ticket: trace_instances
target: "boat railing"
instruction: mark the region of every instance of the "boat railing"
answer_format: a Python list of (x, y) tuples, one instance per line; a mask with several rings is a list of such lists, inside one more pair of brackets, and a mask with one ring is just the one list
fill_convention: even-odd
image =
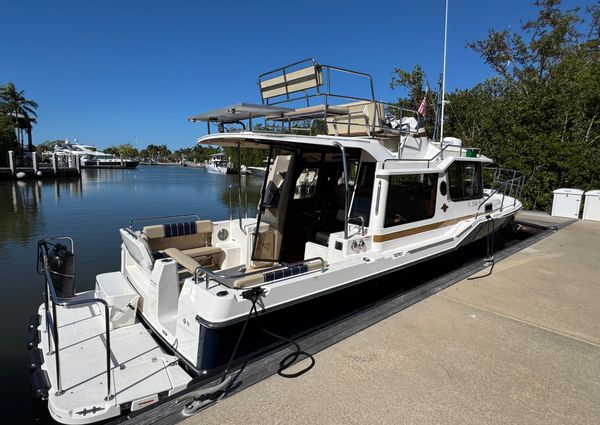
[(479, 205), (477, 211), (475, 218), (477, 218), (482, 208), (492, 196), (498, 194), (502, 195), (500, 206), (500, 211), (503, 211), (505, 204), (505, 199), (507, 196), (513, 199), (512, 206), (516, 206), (517, 199), (521, 197), (524, 187), (525, 180), (526, 176), (516, 170), (494, 167), (489, 167), (484, 169), (484, 170), (492, 173), (491, 191), (483, 200)]
[(244, 210), (244, 214), (246, 219), (248, 218), (248, 208), (247, 189), (246, 185), (242, 184), (230, 184), (228, 189), (229, 201), (229, 221), (233, 221), (233, 213), (232, 190), (237, 188), (238, 196), (238, 217), (240, 230), (245, 234), (248, 234), (243, 227), (243, 217), (242, 210)]
[(365, 220), (363, 216), (361, 215), (358, 215), (354, 216), (348, 217), (348, 223), (351, 224), (355, 224), (351, 222), (354, 220), (359, 220), (360, 222), (360, 235), (365, 237), (366, 233)]
[(200, 216), (197, 214), (182, 214), (178, 215), (173, 215), (157, 216), (151, 217), (135, 218), (129, 221), (129, 229), (133, 228), (134, 223), (149, 221), (161, 220), (175, 218), (190, 217), (194, 217), (198, 220), (200, 220)]
[[(388, 158), (383, 161), (382, 169), (385, 169), (385, 165), (389, 162), (422, 162), (426, 163), (426, 168), (429, 169), (434, 162), (434, 161), (438, 160), (438, 163), (444, 159), (444, 153), (449, 147), (458, 147), (451, 144), (447, 144), (431, 158)], [(471, 148), (463, 147), (462, 144), (459, 147), (458, 157), (462, 157), (463, 153), (468, 157), (477, 157), (481, 155), (481, 148)]]
[(202, 266), (197, 267), (194, 274), (194, 282), (199, 285), (202, 276), (205, 280), (205, 288), (208, 289), (211, 279), (224, 286), (231, 287), (230, 282), (236, 279), (283, 269), (300, 265), (305, 265), (310, 262), (315, 261), (320, 261), (321, 265), (320, 271), (324, 272), (326, 268), (326, 261), (321, 257), (313, 257), (299, 262), (289, 263), (285, 263), (283, 262), (273, 266), (259, 269), (248, 272), (245, 271), (245, 268), (240, 268), (240, 273), (232, 274), (224, 274), (210, 270), (209, 268)]
[[(277, 126), (267, 126), (266, 121), (282, 122), (279, 131), (292, 133), (312, 130), (310, 126), (292, 127), (292, 122), (310, 122), (321, 119), (324, 124), (333, 128), (335, 132), (344, 135), (357, 135), (364, 132), (367, 136), (374, 137), (376, 133), (384, 132), (389, 136), (411, 133), (400, 125), (395, 127), (388, 123), (388, 118), (401, 123), (404, 116), (418, 116), (417, 111), (402, 107), (398, 105), (377, 100), (375, 96), (373, 79), (370, 74), (330, 65), (321, 64), (309, 58), (269, 71), (258, 76), (258, 84), (263, 105), (273, 106), (305, 101), (307, 108), (300, 108), (276, 117), (265, 117), (265, 129), (277, 132)], [(332, 82), (340, 73), (368, 81), (364, 96), (349, 95), (332, 89)], [(361, 102), (365, 102), (366, 115), (361, 107)], [(339, 104), (343, 101), (356, 102), (353, 104)], [(359, 108), (352, 111), (352, 107)], [(284, 127), (287, 122), (287, 131)]]
[(111, 394), (111, 350), (109, 305), (105, 300), (98, 298), (90, 298), (70, 300), (58, 297), (55, 288), (53, 280), (51, 271), (49, 270), (48, 249), (47, 245), (50, 241), (65, 240), (69, 240), (71, 252), (74, 252), (74, 247), (73, 240), (69, 237), (62, 236), (42, 239), (38, 243), (38, 253), (37, 272), (44, 277), (44, 299), (46, 330), (48, 338), (48, 355), (54, 355), (55, 359), (56, 377), (57, 390), (55, 394), (57, 396), (63, 395), (65, 391), (62, 387), (62, 377), (60, 359), (60, 341), (58, 329), (59, 327), (57, 313), (57, 306), (66, 307), (73, 307), (94, 304), (100, 304), (104, 306), (105, 326), (106, 368), (106, 376), (107, 394), (105, 398), (106, 401), (112, 400), (115, 396)]

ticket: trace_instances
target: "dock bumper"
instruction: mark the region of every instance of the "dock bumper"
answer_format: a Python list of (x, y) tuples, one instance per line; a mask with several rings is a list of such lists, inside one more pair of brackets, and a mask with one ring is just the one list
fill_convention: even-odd
[(47, 400), (50, 387), (50, 381), (46, 372), (41, 366), (44, 362), (44, 358), (43, 353), (39, 346), (41, 339), (40, 332), (38, 328), (41, 322), (39, 314), (33, 314), (29, 320), (27, 336), (27, 347), (29, 351), (29, 366), (31, 374), (30, 379), (33, 394), (35, 398), (40, 399)]

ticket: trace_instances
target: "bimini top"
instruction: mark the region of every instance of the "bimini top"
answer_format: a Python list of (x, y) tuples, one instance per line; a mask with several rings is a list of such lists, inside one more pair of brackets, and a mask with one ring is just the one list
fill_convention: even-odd
[(283, 116), (284, 113), (293, 111), (293, 109), (283, 107), (279, 107), (267, 105), (259, 105), (247, 103), (239, 103), (224, 107), (208, 112), (192, 116), (188, 118), (189, 121), (194, 122), (202, 121), (205, 122), (218, 122), (226, 124), (235, 123), (245, 120), (249, 120), (253, 118), (262, 118), (268, 116)]

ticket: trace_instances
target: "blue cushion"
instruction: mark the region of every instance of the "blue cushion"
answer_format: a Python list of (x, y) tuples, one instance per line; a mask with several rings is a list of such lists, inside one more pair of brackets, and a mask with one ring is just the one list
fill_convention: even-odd
[(308, 271), (308, 266), (305, 264), (296, 265), (290, 266), (286, 268), (264, 273), (264, 282), (269, 282), (283, 278), (305, 273)]
[(163, 224), (164, 233), (166, 238), (196, 234), (197, 230), (196, 221), (190, 222), (183, 222), (177, 223)]

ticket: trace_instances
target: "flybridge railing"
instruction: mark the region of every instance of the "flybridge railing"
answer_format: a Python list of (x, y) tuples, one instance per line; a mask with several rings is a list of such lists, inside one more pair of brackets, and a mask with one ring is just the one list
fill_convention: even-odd
[(513, 199), (512, 206), (516, 206), (517, 199), (521, 197), (524, 187), (525, 180), (526, 176), (516, 170), (501, 168), (490, 167), (484, 168), (484, 172), (486, 171), (491, 172), (492, 176), (491, 191), (478, 206), (476, 217), (477, 218), (483, 205), (484, 206), (491, 197), (497, 194), (502, 194), (500, 208), (501, 213), (505, 207), (505, 199), (507, 196)]
[[(329, 65), (320, 64), (311, 57), (267, 72), (259, 75), (258, 82), (263, 104), (270, 105), (276, 105), (301, 100), (307, 100), (307, 106), (311, 106), (308, 99), (321, 96), (345, 98), (351, 100), (367, 100), (376, 101), (375, 97), (373, 79), (370, 74)], [(331, 89), (331, 71), (354, 75), (368, 80), (371, 97), (367, 98), (335, 93)], [(322, 86), (326, 86), (326, 91), (322, 92)], [(325, 70), (325, 77), (322, 75)]]
[(44, 300), (46, 331), (48, 339), (48, 355), (54, 354), (55, 360), (57, 392), (54, 395), (59, 396), (65, 393), (62, 387), (62, 377), (60, 359), (60, 341), (58, 327), (57, 306), (70, 307), (93, 304), (102, 304), (104, 308), (106, 348), (106, 369), (107, 391), (106, 401), (112, 400), (115, 396), (111, 394), (111, 350), (110, 327), (109, 305), (105, 300), (98, 298), (90, 298), (75, 300), (69, 300), (58, 297), (55, 289), (51, 271), (49, 270), (48, 249), (47, 245), (50, 240), (68, 240), (70, 243), (71, 252), (74, 252), (74, 247), (73, 240), (69, 237), (62, 236), (43, 239), (38, 242), (38, 255), (37, 270), (44, 278)]
[[(320, 119), (327, 127), (327, 133), (342, 136), (364, 136), (375, 137), (376, 133), (391, 136), (400, 136), (411, 132), (401, 123), (405, 116), (418, 116), (417, 111), (400, 107), (399, 105), (378, 101), (375, 97), (373, 79), (370, 74), (330, 65), (321, 64), (310, 58), (261, 74), (258, 81), (262, 104), (272, 106), (286, 104), (299, 101), (306, 101), (306, 107), (276, 116), (265, 117), (265, 125), (262, 129), (267, 131), (290, 132), (310, 131), (311, 127), (292, 127), (292, 122), (304, 122), (309, 123)], [(358, 96), (342, 93), (332, 89), (332, 75), (344, 74), (367, 80), (369, 96)], [(281, 127), (266, 125), (266, 121), (281, 122)], [(324, 99), (318, 104), (310, 104), (317, 98)], [(354, 103), (339, 104), (339, 100), (346, 100)], [(338, 103), (331, 104), (331, 99), (337, 99)], [(284, 127), (287, 122), (287, 131)]]

